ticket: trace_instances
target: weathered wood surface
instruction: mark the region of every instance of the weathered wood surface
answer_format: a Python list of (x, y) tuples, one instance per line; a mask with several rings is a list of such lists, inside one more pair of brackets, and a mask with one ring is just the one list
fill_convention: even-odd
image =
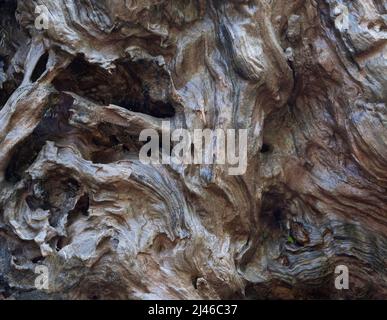
[[(384, 0), (269, 0), (184, 0), (18, 1), (6, 0), (0, 3), (1, 46), (0, 51), (0, 293), (6, 298), (152, 299), (285, 298), (387, 298), (387, 108), (387, 6)], [(223, 167), (209, 165), (147, 165), (131, 159), (140, 149), (138, 137), (142, 129), (162, 131), (161, 120), (170, 120), (173, 128), (248, 129), (248, 170), (243, 176), (230, 176)], [(349, 290), (337, 290), (334, 285), (336, 265), (346, 265), (350, 273)], [(45, 265), (49, 271), (49, 290), (38, 291), (34, 286), (36, 265)], [(48, 8), (48, 29), (38, 30), (35, 26), (37, 4)]]

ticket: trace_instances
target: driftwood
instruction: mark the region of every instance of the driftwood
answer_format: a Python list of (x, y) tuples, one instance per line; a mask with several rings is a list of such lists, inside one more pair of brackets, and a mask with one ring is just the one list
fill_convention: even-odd
[[(387, 59), (387, 6), (384, 0), (250, 0), (100, 0), (83, 1), (71, 0), (2, 0), (0, 6), (0, 292), (3, 298), (126, 299), (387, 298)], [(230, 176), (227, 165), (207, 164), (145, 164), (136, 157), (145, 143), (138, 138), (146, 128), (164, 135), (163, 122), (169, 121), (170, 129), (247, 129), (247, 168), (244, 174)], [(349, 288), (335, 288), (336, 266), (345, 266), (349, 272)], [(48, 283), (37, 281), (46, 271)]]

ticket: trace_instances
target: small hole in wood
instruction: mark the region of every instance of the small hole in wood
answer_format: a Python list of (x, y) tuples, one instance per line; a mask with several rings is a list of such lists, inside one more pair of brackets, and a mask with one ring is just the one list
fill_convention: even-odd
[(268, 144), (267, 143), (263, 143), (260, 151), (262, 153), (268, 153), (272, 151), (272, 147)]
[(49, 57), (49, 55), (46, 51), (46, 53), (42, 55), (37, 63), (31, 76), (31, 81), (34, 82), (35, 82), (43, 75), (47, 68), (48, 59)]

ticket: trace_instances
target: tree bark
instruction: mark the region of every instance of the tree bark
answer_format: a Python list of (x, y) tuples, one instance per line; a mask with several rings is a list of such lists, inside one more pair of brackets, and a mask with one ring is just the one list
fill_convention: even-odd
[[(0, 3), (0, 298), (63, 299), (224, 299), (387, 298), (387, 46), (387, 6), (384, 0), (145, 0), (141, 1), (105, 0), (78, 1), (74, 0), (5, 0)], [(247, 169), (243, 175), (229, 175), (229, 165), (197, 164), (145, 164), (136, 158), (144, 144), (138, 137), (146, 128), (165, 135), (176, 129), (248, 130)], [(346, 266), (349, 272), (349, 289), (335, 288), (337, 266)], [(37, 266), (46, 267), (49, 286), (41, 290), (36, 286)], [(170, 131), (162, 123), (167, 121), (170, 125)]]

